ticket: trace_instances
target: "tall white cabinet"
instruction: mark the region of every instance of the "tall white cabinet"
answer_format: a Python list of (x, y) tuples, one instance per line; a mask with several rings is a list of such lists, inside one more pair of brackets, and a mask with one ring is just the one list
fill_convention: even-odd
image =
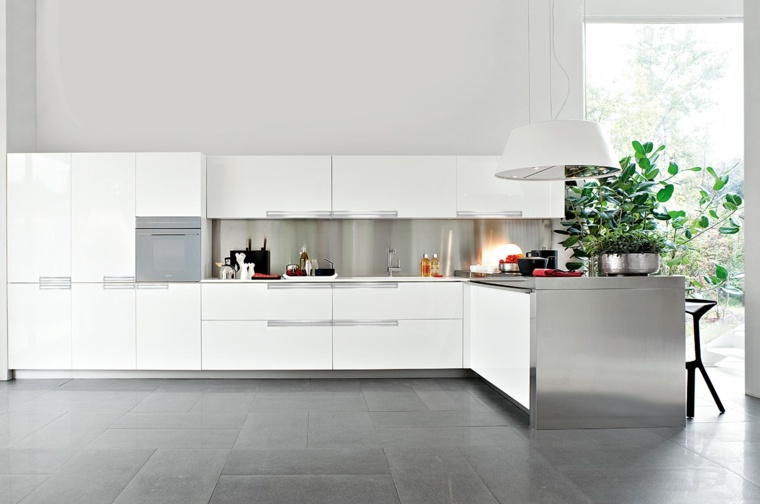
[(141, 216), (198, 216), (205, 217), (206, 191), (206, 161), (203, 153), (183, 152), (157, 152), (153, 153), (136, 153), (136, 215)]
[(39, 283), (41, 278), (67, 278), (71, 276), (71, 154), (9, 154), (7, 160), (8, 280), (12, 283)]
[(8, 350), (9, 368), (38, 369), (71, 369), (71, 216), (70, 211), (71, 189), (71, 154), (49, 154), (10, 154), (7, 159), (8, 271), (8, 327), (9, 333)]
[(135, 153), (73, 153), (71, 157), (71, 252), (72, 282), (103, 282), (109, 279), (134, 281), (135, 267)]

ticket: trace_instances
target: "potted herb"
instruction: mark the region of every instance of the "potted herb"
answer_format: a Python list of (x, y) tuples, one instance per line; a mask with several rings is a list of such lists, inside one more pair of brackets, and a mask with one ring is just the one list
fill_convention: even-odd
[(650, 230), (616, 230), (605, 234), (588, 245), (588, 252), (592, 255), (598, 257), (599, 272), (612, 276), (646, 275), (658, 272), (660, 255), (666, 247), (666, 241), (664, 236), (661, 232)]

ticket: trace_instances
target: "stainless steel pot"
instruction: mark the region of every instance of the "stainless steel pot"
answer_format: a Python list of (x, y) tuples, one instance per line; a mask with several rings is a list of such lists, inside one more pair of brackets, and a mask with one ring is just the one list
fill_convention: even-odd
[(601, 254), (598, 261), (599, 271), (609, 276), (642, 276), (655, 273), (659, 270), (659, 254), (651, 253), (639, 253), (635, 254)]

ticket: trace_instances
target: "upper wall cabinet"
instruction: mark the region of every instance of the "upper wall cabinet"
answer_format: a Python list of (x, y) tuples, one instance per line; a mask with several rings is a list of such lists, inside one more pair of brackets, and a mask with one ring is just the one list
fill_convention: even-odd
[(39, 282), (41, 277), (71, 277), (71, 230), (70, 207), (71, 185), (71, 154), (9, 154), (7, 168), (8, 282)]
[(456, 190), (457, 216), (475, 218), (562, 218), (564, 214), (564, 182), (531, 182), (507, 180), (495, 177), (500, 156), (461, 156), (456, 158), (457, 185)]
[(331, 156), (209, 156), (207, 160), (207, 217), (223, 219), (250, 218), (329, 218), (331, 214)]
[(379, 218), (388, 217), (411, 218), (456, 218), (456, 158), (452, 156), (333, 156), (333, 218)]
[(123, 280), (134, 280), (135, 268), (135, 153), (73, 153), (72, 158), (71, 190), (72, 240), (71, 276), (73, 282), (103, 282), (105, 277), (119, 277)]
[(206, 159), (202, 153), (136, 153), (136, 216), (195, 216), (205, 217), (206, 186)]

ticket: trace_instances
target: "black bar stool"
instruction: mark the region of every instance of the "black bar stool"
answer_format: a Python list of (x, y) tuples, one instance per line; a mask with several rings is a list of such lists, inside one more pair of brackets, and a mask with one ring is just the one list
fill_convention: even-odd
[(695, 360), (686, 362), (687, 378), (687, 418), (694, 418), (695, 398), (695, 370), (699, 369), (704, 379), (721, 414), (726, 412), (710, 379), (702, 362), (701, 355), (701, 348), (699, 326), (700, 318), (717, 304), (717, 301), (697, 299), (685, 299), (685, 311), (693, 317), (695, 353)]

